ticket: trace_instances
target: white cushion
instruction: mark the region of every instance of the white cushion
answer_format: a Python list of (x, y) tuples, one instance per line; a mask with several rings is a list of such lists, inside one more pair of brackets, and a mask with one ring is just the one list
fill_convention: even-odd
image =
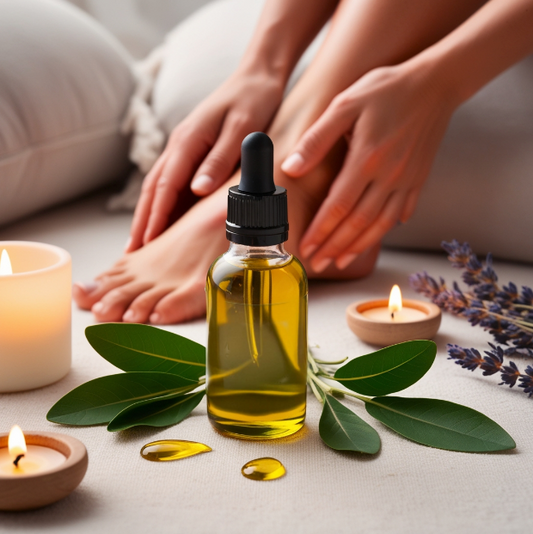
[(104, 184), (123, 174), (127, 167), (127, 139), (119, 133), (120, 123), (134, 85), (129, 56), (114, 38), (96, 22), (74, 6), (57, 0), (1, 0), (0, 8), (0, 224), (74, 197)]

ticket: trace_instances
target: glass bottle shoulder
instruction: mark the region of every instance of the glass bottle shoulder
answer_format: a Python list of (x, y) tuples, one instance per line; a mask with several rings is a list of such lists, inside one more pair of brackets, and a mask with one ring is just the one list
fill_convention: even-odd
[(306, 295), (308, 291), (308, 284), (306, 272), (302, 264), (294, 255), (286, 253), (283, 257), (276, 256), (270, 257), (263, 255), (236, 256), (228, 251), (215, 260), (209, 270), (207, 277), (208, 286), (214, 286), (226, 291), (234, 285), (237, 280), (241, 280), (253, 272), (269, 274), (277, 283), (286, 287), (295, 285), (299, 287), (299, 292)]

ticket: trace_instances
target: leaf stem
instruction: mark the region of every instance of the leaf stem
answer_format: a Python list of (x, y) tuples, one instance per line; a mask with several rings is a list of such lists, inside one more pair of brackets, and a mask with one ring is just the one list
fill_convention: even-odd
[(309, 350), (308, 353), (309, 366), (308, 381), (314, 394), (318, 398), (316, 390), (320, 391), (320, 402), (324, 403), (323, 396), (326, 394), (335, 392), (350, 396), (362, 401), (363, 402), (373, 402), (369, 397), (363, 396), (351, 391), (334, 387), (327, 384), (318, 377), (321, 376), (332, 380), (336, 380), (332, 376), (326, 373), (320, 367)]
[(314, 358), (314, 360), (317, 364), (326, 365), (339, 365), (345, 362), (348, 358), (347, 356), (339, 360), (333, 361), (326, 361)]

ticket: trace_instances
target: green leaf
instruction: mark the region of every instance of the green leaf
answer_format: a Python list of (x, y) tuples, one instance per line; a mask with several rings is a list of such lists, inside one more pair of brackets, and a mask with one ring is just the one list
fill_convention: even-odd
[(403, 390), (418, 381), (430, 368), (434, 361), (437, 350), (436, 344), (429, 340), (415, 340), (394, 345), (384, 348), (373, 353), (356, 358), (347, 363), (336, 371), (334, 378), (347, 388), (361, 394), (373, 396), (380, 396)]
[(203, 346), (179, 335), (151, 326), (139, 324), (115, 323), (106, 323), (86, 327), (85, 334), (90, 344), (98, 353), (112, 364), (125, 371), (155, 371), (176, 374), (187, 378), (196, 379), (205, 374), (206, 350)]
[(322, 413), (319, 424), (319, 432), (322, 439), (332, 449), (339, 450), (361, 452), (370, 454), (374, 454), (378, 452), (380, 448), (380, 439), (378, 433), (367, 423), (342, 404), (331, 395), (326, 394), (324, 400), (324, 404)]
[(126, 407), (136, 402), (173, 393), (183, 393), (194, 390), (199, 382), (171, 374), (152, 372), (133, 372), (106, 376), (92, 380), (79, 386), (61, 398), (50, 410), (47, 415), (47, 419), (52, 422), (83, 426), (107, 423), (111, 420)]
[(448, 450), (464, 452), (490, 452), (515, 448), (516, 444), (510, 435), (494, 421), (481, 413), (467, 407), (446, 401), (434, 399), (389, 397), (379, 397), (366, 402), (366, 408), (368, 413), (396, 432), (413, 441), (429, 446)]
[(174, 394), (163, 397), (141, 401), (127, 407), (118, 414), (108, 425), (107, 430), (112, 432), (124, 430), (132, 427), (142, 425), (156, 427), (162, 427), (176, 424), (180, 422), (189, 415), (192, 410), (196, 407), (205, 395), (205, 391), (199, 391), (188, 395)]

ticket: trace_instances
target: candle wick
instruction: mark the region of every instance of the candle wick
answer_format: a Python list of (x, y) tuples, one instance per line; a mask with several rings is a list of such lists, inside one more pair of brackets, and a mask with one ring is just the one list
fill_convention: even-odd
[(394, 312), (391, 312), (391, 319), (394, 319)]
[(19, 454), (14, 461), (13, 464), (18, 468), (19, 461), (26, 455), (23, 454)]

